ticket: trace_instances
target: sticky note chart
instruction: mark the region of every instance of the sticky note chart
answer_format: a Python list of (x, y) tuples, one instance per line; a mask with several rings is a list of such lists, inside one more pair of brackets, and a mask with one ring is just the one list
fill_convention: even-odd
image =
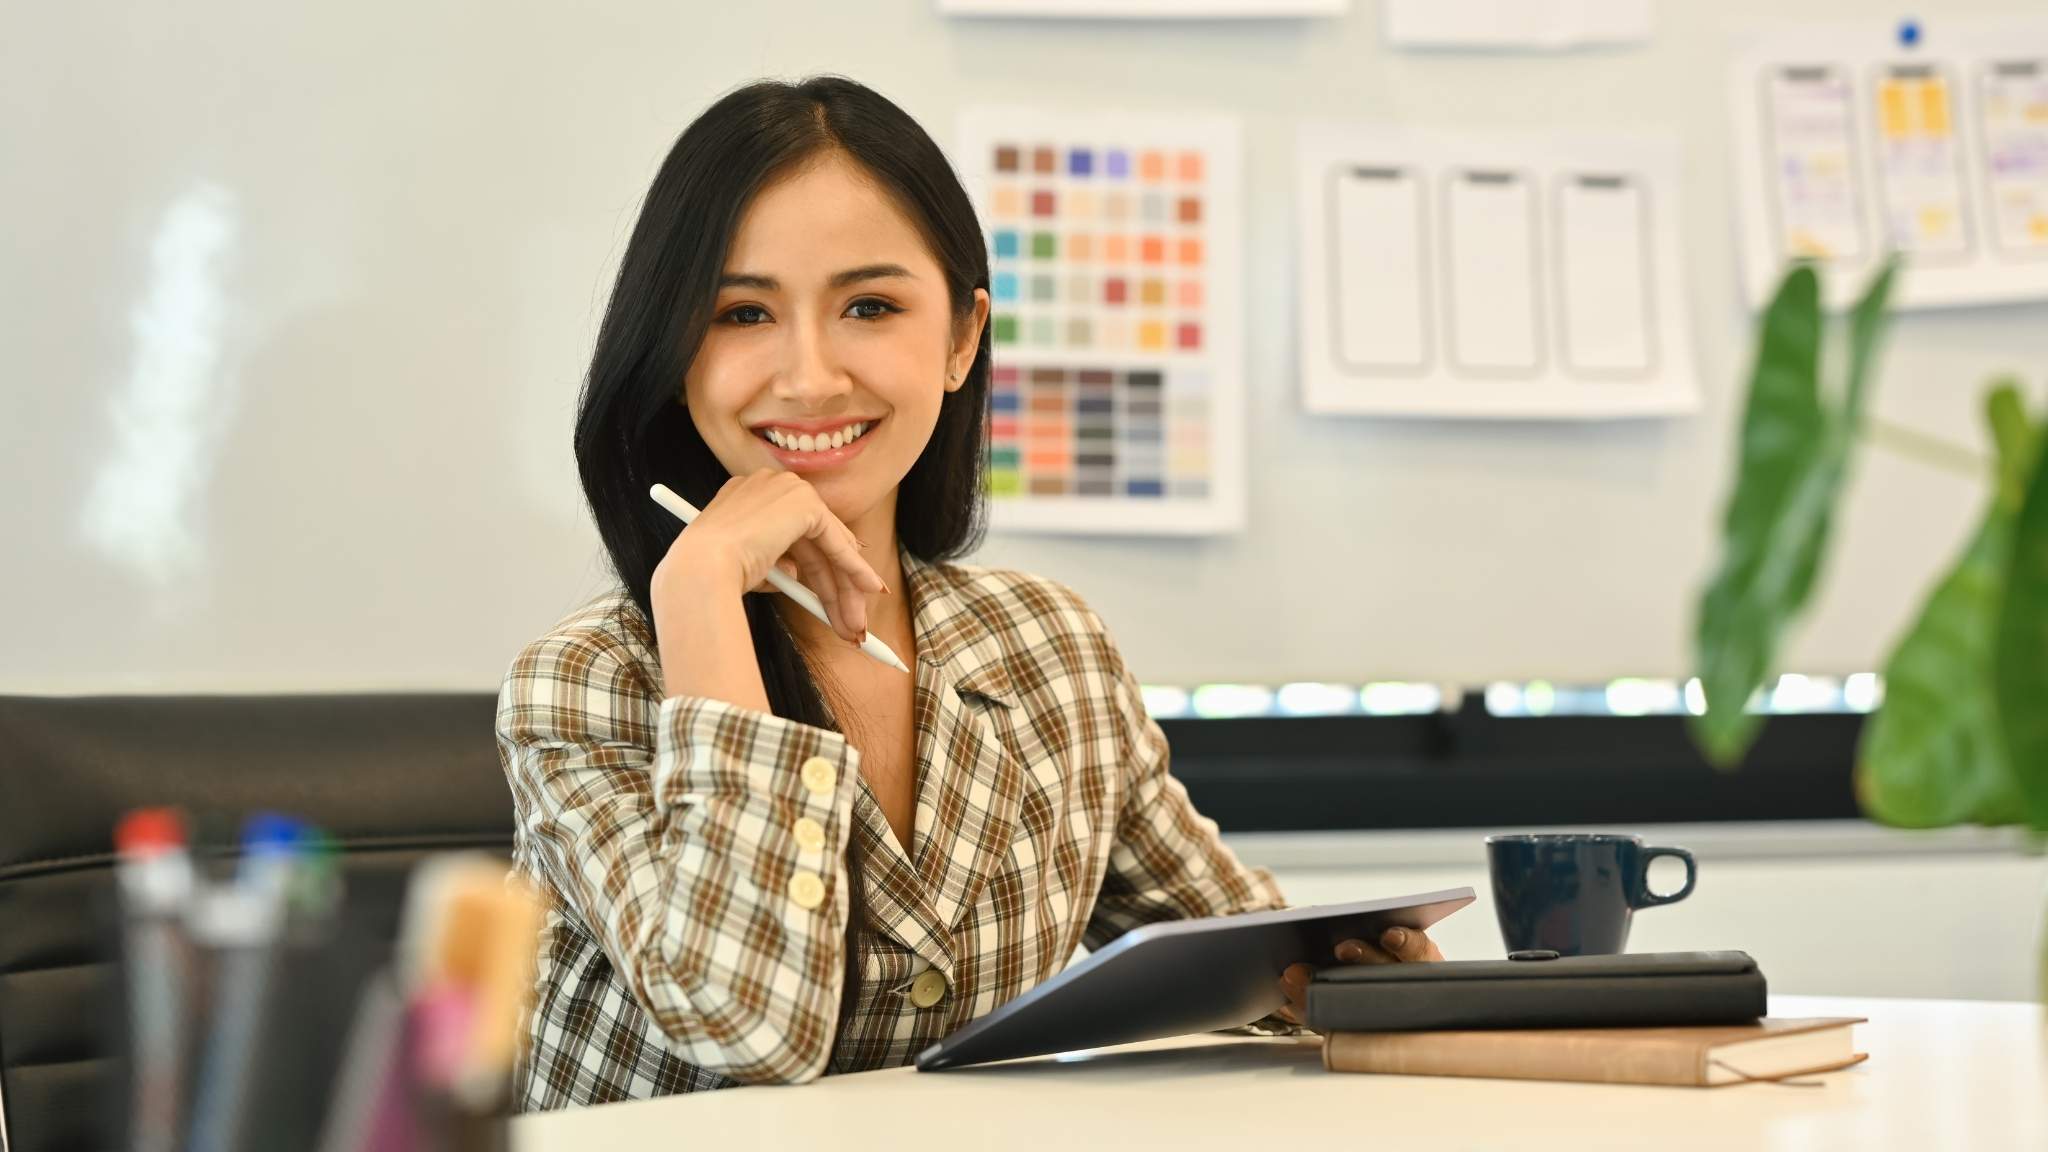
[(1936, 307), (2048, 298), (2048, 19), (1933, 21), (1905, 36), (1893, 21), (1791, 26), (1771, 31), (1737, 58), (1730, 81), (1745, 290), (1753, 306), (1765, 302), (1787, 262), (1810, 259), (1842, 274), (1826, 277), (1831, 304), (1845, 305), (1886, 254), (1899, 253), (1908, 267), (1893, 297), (1900, 307)]
[(1406, 127), (1324, 123), (1303, 126), (1298, 141), (1299, 312), (1304, 404), (1310, 411), (1386, 415), (1515, 418), (1606, 418), (1681, 413), (1697, 405), (1676, 230), (1676, 145), (1669, 137), (1559, 133), (1477, 134)]
[(977, 203), (989, 245), (993, 383), (988, 469), (992, 528), (1034, 531), (1194, 533), (1234, 530), (1243, 518), (1242, 362), (1238, 294), (1241, 231), (1239, 129), (1229, 118), (1108, 116), (1027, 109), (967, 108), (962, 114), (953, 157)]

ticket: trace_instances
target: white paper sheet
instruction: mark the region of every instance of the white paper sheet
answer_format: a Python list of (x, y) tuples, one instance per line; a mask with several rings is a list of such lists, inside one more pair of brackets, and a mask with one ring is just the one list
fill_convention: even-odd
[(1777, 248), (1783, 257), (1828, 260), (1861, 258), (1867, 250), (1853, 106), (1853, 85), (1840, 69), (1826, 66), (1791, 66), (1769, 70), (1763, 79), (1766, 101), (1764, 112), (1772, 163), (1780, 177), (1773, 183)]
[(1640, 182), (1627, 176), (1578, 175), (1560, 177), (1557, 191), (1562, 351), (1567, 371), (1587, 377), (1603, 374), (1642, 375), (1654, 365), (1656, 287), (1650, 276), (1653, 268), (1648, 193)]
[(1735, 59), (1729, 80), (1745, 296), (1757, 307), (1769, 298), (1790, 260), (1811, 258), (1822, 265), (1828, 303), (1837, 308), (1853, 301), (1886, 253), (1899, 252), (1907, 264), (1892, 297), (1897, 308), (1956, 306), (2048, 298), (2048, 258), (2048, 216), (2048, 18), (1923, 20), (1910, 38), (1891, 20), (1788, 26), (1763, 33)]
[(1528, 174), (1518, 171), (1457, 169), (1443, 173), (1446, 218), (1444, 226), (1451, 357), (1454, 367), (1463, 373), (1526, 376), (1539, 370), (1541, 359), (1535, 192)]
[(1334, 291), (1341, 311), (1337, 327), (1338, 355), (1346, 365), (1363, 370), (1421, 371), (1431, 360), (1430, 323), (1426, 273), (1426, 186), (1421, 172), (1399, 167), (1336, 168), (1330, 173), (1331, 259), (1336, 269)]
[(1348, 11), (1350, 0), (938, 0), (937, 9), (945, 15), (976, 16), (1121, 19), (1130, 18), (1269, 18), (1338, 16)]
[(1892, 247), (1929, 262), (1967, 256), (1973, 246), (1964, 175), (1965, 166), (1961, 135), (1953, 115), (1955, 86), (1946, 66), (1918, 62), (1883, 65), (1872, 78), (1876, 88), (1876, 168), (1883, 223), (1881, 233)]
[(1633, 43), (1649, 40), (1652, 29), (1652, 0), (1382, 0), (1387, 43), (1395, 47), (1559, 50), (1586, 45)]
[(1485, 134), (1328, 123), (1303, 125), (1298, 142), (1299, 289), (1304, 406), (1313, 412), (1526, 418), (1609, 418), (1683, 413), (1697, 406), (1676, 224), (1677, 144), (1670, 134), (1536, 132)]
[(2048, 55), (2038, 59), (1989, 60), (1981, 63), (1981, 101), (1987, 187), (1996, 246), (2005, 254), (2037, 255), (2048, 251)]

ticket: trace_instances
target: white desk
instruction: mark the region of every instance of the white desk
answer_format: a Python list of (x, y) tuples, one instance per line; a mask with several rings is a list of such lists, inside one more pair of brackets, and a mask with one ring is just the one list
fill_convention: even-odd
[(830, 1149), (1070, 1151), (1083, 1148), (1284, 1149), (1318, 1152), (1371, 1148), (1416, 1152), (1493, 1149), (1533, 1152), (1546, 1149), (1939, 1150), (2040, 1152), (2048, 1147), (2048, 1025), (2039, 1006), (2014, 1003), (1782, 997), (1771, 999), (1774, 1016), (1868, 1016), (1855, 1033), (1866, 1064), (1824, 1077), (1824, 1088), (1754, 1085), (1693, 1089), (1326, 1073), (1314, 1040), (1193, 1037), (930, 1075), (907, 1068), (836, 1077), (803, 1087), (752, 1087), (526, 1117), (513, 1122), (514, 1152), (567, 1152), (581, 1149), (817, 1152)]

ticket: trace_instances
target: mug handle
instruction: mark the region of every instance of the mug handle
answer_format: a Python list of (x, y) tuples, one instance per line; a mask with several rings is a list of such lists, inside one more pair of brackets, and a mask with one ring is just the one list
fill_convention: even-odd
[[(1641, 853), (1642, 869), (1638, 884), (1639, 900), (1636, 907), (1645, 908), (1674, 903), (1684, 899), (1694, 890), (1698, 868), (1693, 856), (1687, 849), (1671, 847), (1647, 847)], [(1651, 862), (1660, 856), (1681, 859), (1685, 866), (1685, 879), (1682, 887), (1676, 892), (1666, 895), (1658, 895), (1649, 888), (1648, 873)]]

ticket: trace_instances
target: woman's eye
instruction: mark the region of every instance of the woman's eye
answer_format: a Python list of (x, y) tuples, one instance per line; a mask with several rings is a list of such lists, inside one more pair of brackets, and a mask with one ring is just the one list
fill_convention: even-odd
[(753, 305), (742, 305), (728, 311), (725, 315), (726, 321), (741, 326), (752, 326), (765, 322), (768, 317), (764, 309)]
[(902, 310), (884, 301), (876, 299), (863, 299), (853, 302), (848, 309), (848, 314), (857, 319), (869, 320), (878, 319), (882, 316)]

